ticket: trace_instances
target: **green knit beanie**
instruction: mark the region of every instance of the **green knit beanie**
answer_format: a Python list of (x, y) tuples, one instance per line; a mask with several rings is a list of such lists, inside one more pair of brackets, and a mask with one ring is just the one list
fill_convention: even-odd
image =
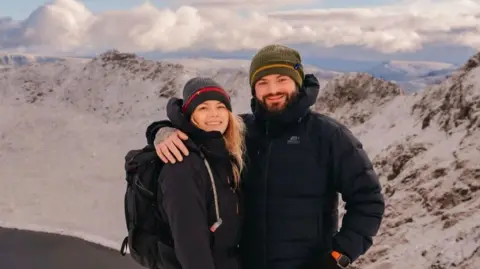
[(282, 45), (274, 44), (273, 45), (269, 45), (259, 50), (253, 58), (250, 66), (249, 77), (250, 85), (253, 91), (256, 82), (266, 75), (277, 74), (290, 76), (300, 88), (303, 84), (304, 74), (300, 53), (293, 49)]

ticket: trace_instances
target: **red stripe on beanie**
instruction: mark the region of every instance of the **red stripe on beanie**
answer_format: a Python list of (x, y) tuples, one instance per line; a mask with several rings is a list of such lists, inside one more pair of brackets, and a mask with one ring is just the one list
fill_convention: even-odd
[(196, 97), (202, 93), (216, 91), (214, 92), (218, 92), (222, 94), (229, 100), (230, 100), (230, 98), (228, 94), (223, 89), (216, 87), (206, 87), (198, 90), (193, 94), (190, 96), (188, 100), (186, 100), (186, 101), (182, 107), (182, 110), (184, 114), (190, 104), (195, 98)]

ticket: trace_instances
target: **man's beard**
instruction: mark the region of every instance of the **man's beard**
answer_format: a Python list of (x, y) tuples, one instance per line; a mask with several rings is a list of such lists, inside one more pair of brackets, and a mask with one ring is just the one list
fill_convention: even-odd
[[(264, 96), (260, 102), (260, 103), (265, 109), (269, 114), (279, 114), (283, 112), (295, 99), (298, 94), (296, 91), (289, 94), (284, 94), (286, 93), (278, 94), (272, 94)], [(285, 101), (282, 103), (267, 104), (267, 98), (272, 97), (274, 96), (285, 96)]]

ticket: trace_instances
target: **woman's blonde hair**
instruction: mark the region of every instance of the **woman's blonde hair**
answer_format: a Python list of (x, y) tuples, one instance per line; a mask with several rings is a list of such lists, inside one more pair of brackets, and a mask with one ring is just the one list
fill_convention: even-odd
[(232, 162), (233, 175), (233, 179), (235, 184), (235, 188), (238, 188), (242, 171), (244, 167), (244, 163), (245, 139), (245, 125), (241, 117), (230, 112), (229, 113), (229, 122), (227, 128), (223, 134), (226, 144), (227, 149), (234, 158), (234, 162)]

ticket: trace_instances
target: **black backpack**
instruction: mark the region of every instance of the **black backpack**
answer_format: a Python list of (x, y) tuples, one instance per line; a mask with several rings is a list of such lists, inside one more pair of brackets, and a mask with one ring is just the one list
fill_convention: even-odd
[[(161, 191), (157, 185), (158, 179), (162, 168), (164, 164), (157, 154), (153, 145), (148, 145), (141, 149), (136, 149), (128, 151), (125, 157), (125, 166), (127, 186), (124, 199), (125, 217), (128, 234), (123, 241), (120, 250), (122, 256), (126, 256), (126, 248), (128, 247), (130, 251), (130, 255), (134, 261), (144, 267), (153, 269), (162, 268), (162, 261), (158, 244), (160, 242), (173, 249), (174, 243), (172, 235), (162, 207), (157, 205), (161, 198)], [(218, 213), (218, 203), (215, 185), (212, 186), (213, 193), (215, 197), (215, 208), (217, 212), (217, 222), (221, 223), (221, 219)], [(213, 184), (213, 178), (210, 167), (203, 156), (204, 159)], [(211, 246), (213, 249), (213, 236), (214, 230), (211, 230)]]
[(161, 160), (157, 155), (155, 149), (152, 145), (148, 145), (143, 148), (128, 151), (125, 157), (125, 168), (127, 185), (124, 200), (125, 219), (128, 233), (121, 245), (120, 252), (123, 256), (126, 255), (126, 248), (129, 248), (131, 257), (139, 264), (148, 268), (157, 268), (157, 262), (158, 252), (157, 241), (161, 241), (165, 244), (173, 247), (173, 242), (168, 224), (165, 220), (164, 215), (157, 205), (157, 183), (163, 164)]

